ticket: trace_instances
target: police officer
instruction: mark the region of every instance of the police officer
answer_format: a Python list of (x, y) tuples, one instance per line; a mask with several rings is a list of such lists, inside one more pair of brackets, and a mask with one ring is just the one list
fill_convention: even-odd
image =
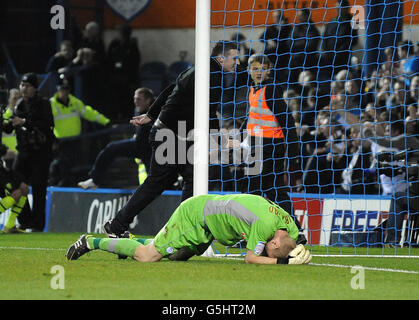
[(34, 73), (28, 73), (23, 75), (19, 88), (22, 97), (17, 102), (12, 115), (8, 124), (4, 125), (4, 131), (9, 134), (15, 129), (16, 135), (18, 153), (13, 164), (13, 169), (23, 175), (23, 180), (32, 186), (33, 206), (32, 205), (33, 212), (31, 215), (29, 210), (25, 210), (19, 215), (18, 219), (21, 225), (22, 229), (30, 228), (34, 231), (41, 231), (44, 229), (45, 221), (46, 192), (49, 166), (51, 162), (52, 143), (54, 138), (53, 133), (53, 118), (49, 101), (40, 95), (37, 90), (38, 84), (37, 75)]
[(58, 141), (58, 156), (53, 162), (50, 169), (50, 184), (61, 186), (70, 186), (76, 182), (72, 180), (71, 168), (78, 159), (74, 157), (78, 154), (78, 148), (80, 144), (80, 140), (71, 138), (79, 137), (82, 133), (82, 119), (105, 126), (110, 123), (110, 119), (87, 105), (70, 93), (70, 86), (68, 80), (63, 77), (58, 78), (57, 92), (50, 100), (54, 122), (54, 134)]

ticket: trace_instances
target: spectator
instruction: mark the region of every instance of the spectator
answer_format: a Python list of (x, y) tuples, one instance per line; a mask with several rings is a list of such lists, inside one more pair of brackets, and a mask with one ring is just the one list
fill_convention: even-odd
[(358, 43), (358, 35), (357, 30), (352, 28), (352, 16), (349, 10), (351, 8), (347, 0), (337, 0), (335, 5), (338, 11), (337, 17), (326, 24), (322, 39), (322, 51), (319, 65), (322, 66), (320, 71), (322, 79), (333, 79), (333, 76), (342, 69), (348, 69), (350, 65), (351, 53), (352, 48)]
[(71, 64), (72, 60), (75, 58), (74, 53), (74, 49), (72, 44), (71, 41), (65, 40), (61, 42), (60, 47), (60, 51), (58, 51), (55, 55), (51, 57), (47, 64), (46, 69), (46, 73), (53, 72), (61, 73), (65, 73), (67, 70), (68, 65)]
[(405, 118), (406, 124), (406, 132), (409, 134), (414, 136), (419, 139), (419, 120), (418, 107), (414, 105), (411, 105), (408, 110), (409, 114), (410, 115)]
[(359, 56), (352, 55), (350, 59), (350, 65), (349, 69), (351, 73), (355, 79), (362, 79), (363, 76), (362, 75), (363, 69), (362, 64), (360, 60), (361, 59), (357, 57)]
[(313, 127), (315, 123), (315, 119), (317, 114), (319, 110), (323, 109), (329, 105), (330, 99), (329, 95), (325, 93), (321, 87), (313, 87), (308, 91), (308, 95), (306, 99), (306, 108), (303, 115), (302, 114), (303, 120), (303, 124), (304, 124), (310, 127)]
[(338, 123), (343, 126), (344, 129), (348, 129), (354, 124), (360, 123), (362, 109), (361, 108), (364, 104), (362, 100), (363, 97), (360, 92), (359, 86), (357, 81), (352, 79), (345, 82), (345, 88), (344, 94), (338, 94), (335, 99), (332, 100), (330, 105), (331, 109), (332, 119)]
[[(78, 186), (84, 189), (95, 189), (103, 183), (105, 172), (112, 162), (117, 157), (123, 157), (140, 158), (145, 165), (148, 173), (150, 168), (151, 147), (148, 138), (151, 128), (151, 124), (136, 127), (136, 132), (133, 138), (123, 140), (109, 143), (98, 155), (89, 173), (90, 178), (84, 181), (79, 182)], [(154, 101), (154, 94), (152, 90), (144, 87), (145, 88), (139, 88), (135, 91), (134, 98), (135, 112), (136, 116), (146, 114)]]
[(368, 103), (364, 111), (361, 116), (361, 123), (366, 122), (374, 122), (376, 121), (378, 117), (377, 114), (375, 106), (374, 108), (374, 103)]
[(403, 71), (400, 67), (400, 63), (396, 56), (396, 52), (393, 47), (389, 47), (384, 50), (384, 61), (380, 67), (381, 74), (385, 76), (396, 77), (400, 76), (401, 75)]
[[(387, 151), (395, 152), (407, 149), (407, 146), (415, 147), (416, 141), (414, 136), (406, 137), (406, 129), (404, 124), (404, 120), (396, 120), (398, 121), (387, 122), (386, 126), (383, 122), (369, 123), (364, 123), (362, 131), (363, 137), (368, 139), (372, 142), (371, 150), (374, 155)], [(405, 172), (398, 172), (398, 170), (393, 170), (392, 167), (396, 167), (401, 164), (397, 161), (393, 161), (380, 168), (379, 172), (380, 176), (380, 193), (384, 195), (391, 195), (397, 192), (405, 192), (407, 188), (406, 177)]]
[(117, 36), (110, 44), (107, 53), (107, 69), (109, 73), (108, 77), (110, 86), (112, 88), (112, 92), (109, 97), (112, 101), (111, 106), (111, 118), (128, 120), (134, 116), (131, 105), (131, 100), (130, 98), (133, 94), (138, 81), (139, 73), (139, 68), (141, 61), (141, 57), (136, 38), (131, 37), (132, 30), (129, 24), (124, 24), (117, 27)]
[(315, 130), (310, 132), (311, 138), (307, 139), (307, 143), (303, 145), (304, 149), (303, 154), (307, 155), (303, 160), (304, 167), (302, 180), (303, 184), (298, 189), (299, 192), (314, 193), (318, 193), (319, 191), (318, 187), (316, 188), (319, 184), (319, 180), (320, 176), (317, 175), (317, 171), (313, 170), (317, 165), (312, 163), (316, 161), (321, 157), (326, 154), (327, 150), (326, 145), (327, 139), (329, 132), (329, 126), (328, 128), (329, 118), (326, 112), (320, 111), (316, 119)]
[(313, 67), (317, 65), (318, 48), (320, 37), (320, 33), (319, 31), (311, 19), (311, 11), (307, 8), (297, 10), (297, 21), (291, 33), (291, 39), (290, 50), (291, 54), (290, 63), (290, 83), (294, 83), (298, 82), (298, 77), (302, 70), (306, 70), (307, 69), (311, 71), (317, 72), (316, 68)]
[(80, 49), (87, 48), (91, 49), (93, 53), (92, 60), (102, 65), (105, 61), (105, 48), (101, 33), (100, 27), (98, 23), (94, 21), (90, 21), (92, 22), (87, 23), (83, 32), (83, 36), (80, 43)]
[(300, 112), (301, 106), (301, 98), (294, 89), (288, 88), (288, 89), (284, 91), (283, 96), (284, 100), (287, 105), (289, 110), (291, 111), (294, 116), (298, 113)]
[(376, 108), (386, 107), (387, 102), (391, 94), (391, 88), (392, 78), (388, 76), (383, 76), (385, 77), (380, 77), (378, 80), (378, 89), (375, 96), (375, 100)]
[(298, 79), (298, 84), (300, 88), (301, 89), (299, 93), (302, 97), (306, 97), (308, 95), (308, 91), (314, 87), (316, 86), (315, 78), (315, 74), (311, 71), (307, 70), (304, 70), (299, 74)]
[(74, 77), (74, 95), (88, 105), (94, 105), (101, 113), (109, 115), (109, 112), (106, 107), (105, 95), (106, 89), (105, 85), (103, 81), (105, 73), (100, 64), (93, 59), (93, 50), (88, 48), (82, 48), (77, 51), (77, 55), (70, 65), (67, 73), (65, 73), (65, 78), (69, 79)]
[(92, 122), (95, 122), (103, 126), (109, 125), (110, 121), (107, 117), (97, 111), (70, 93), (70, 86), (66, 78), (60, 78), (57, 87), (57, 91), (50, 100), (52, 112), (54, 119), (54, 134), (58, 141), (58, 157), (52, 163), (50, 169), (50, 185), (54, 185), (64, 187), (69, 187), (74, 185), (73, 176), (72, 168), (78, 163), (80, 145), (81, 141), (79, 138), (82, 133), (82, 119)]
[(309, 158), (306, 164), (303, 176), (303, 187), (299, 190), (309, 193), (333, 193), (336, 186), (340, 185), (342, 172), (345, 169), (347, 161), (346, 156), (347, 154), (345, 137), (343, 128), (337, 122), (330, 122), (330, 117), (327, 112), (321, 112), (317, 119), (317, 130), (311, 133), (314, 138), (311, 151), (312, 157)]
[(366, 103), (375, 103), (376, 96), (375, 95), (379, 88), (378, 83), (378, 74), (377, 70), (374, 70), (371, 74), (371, 75), (367, 80), (366, 78), (365, 84), (362, 89), (363, 91), (364, 98)]
[(314, 110), (309, 109), (308, 104), (304, 104), (304, 100), (301, 95), (297, 93), (294, 89), (289, 89), (284, 91), (284, 95), (283, 96), (284, 100), (295, 119), (298, 113), (299, 125), (305, 125), (312, 126), (314, 121), (314, 114), (311, 112)]
[(243, 69), (245, 73), (248, 66), (248, 61), (249, 57), (255, 53), (255, 49), (249, 48), (246, 42), (248, 41), (242, 33), (238, 33), (234, 35), (233, 35), (231, 39), (231, 41), (235, 41), (236, 42), (238, 46), (238, 50), (239, 54), (240, 64), (239, 66), (242, 71)]
[(312, 157), (309, 146), (312, 142), (313, 137), (310, 133), (311, 129), (308, 125), (302, 123), (301, 118), (301, 113), (297, 112), (293, 113), (295, 121), (297, 135), (300, 147), (301, 157), (301, 169), (299, 170), (297, 169), (294, 175), (289, 178), (291, 178), (290, 185), (293, 191), (297, 192), (301, 191), (303, 172), (309, 158)]
[(408, 89), (404, 81), (396, 80), (393, 84), (393, 92), (388, 98), (386, 106), (390, 113), (390, 119), (400, 119), (408, 117), (408, 107), (413, 104), (415, 104), (418, 102), (409, 94)]
[(403, 70), (404, 70), (404, 65), (408, 60), (410, 58), (414, 55), (414, 47), (413, 43), (407, 40), (399, 43), (397, 50), (398, 57), (399, 59), (400, 69)]
[(345, 96), (345, 109), (348, 110), (357, 110), (358, 113), (365, 108), (366, 104), (364, 98), (364, 94), (363, 96), (361, 92), (360, 81), (357, 79), (350, 79), (345, 82), (344, 92)]
[(417, 75), (412, 78), (410, 82), (410, 88), (409, 92), (411, 97), (415, 100), (417, 104), (419, 101), (419, 75)]
[(274, 23), (268, 26), (262, 34), (261, 33), (260, 39), (264, 44), (264, 48), (263, 53), (268, 56), (273, 64), (274, 71), (273, 76), (275, 82), (286, 82), (288, 79), (288, 67), (290, 55), (290, 37), (292, 30), (292, 25), (288, 23), (288, 19), (284, 17), (284, 12), (281, 10), (274, 10), (272, 13)]
[(336, 191), (349, 194), (372, 194), (376, 193), (376, 183), (375, 174), (370, 172), (370, 168), (372, 164), (371, 145), (369, 141), (361, 138), (360, 125), (356, 126), (352, 126), (350, 129), (349, 141), (350, 145), (348, 154), (349, 156), (347, 168), (342, 173), (342, 182), (340, 186)]
[(5, 126), (4, 130), (9, 133), (15, 130), (17, 139), (17, 148), (18, 152), (13, 165), (13, 169), (23, 175), (25, 181), (32, 186), (33, 204), (33, 213), (31, 214), (25, 211), (20, 214), (18, 219), (23, 229), (30, 228), (34, 231), (43, 231), (45, 224), (46, 191), (48, 176), (48, 171), (52, 158), (53, 129), (54, 123), (50, 104), (48, 100), (40, 95), (37, 90), (38, 82), (36, 74), (32, 73), (23, 74), (19, 88), (22, 98), (18, 100), (10, 122)]
[[(105, 230), (108, 235), (121, 236), (128, 228), (133, 219), (137, 215), (163, 191), (167, 185), (172, 183), (179, 173), (183, 178), (182, 201), (192, 196), (193, 188), (193, 165), (186, 159), (186, 154), (178, 154), (178, 143), (185, 143), (187, 151), (191, 145), (186, 136), (194, 126), (194, 96), (195, 68), (192, 67), (180, 74), (174, 87), (170, 86), (161, 93), (146, 115), (136, 117), (130, 122), (137, 126), (155, 121), (150, 133), (150, 140), (152, 144), (151, 168), (150, 173), (145, 181), (135, 192), (125, 206), (117, 214), (115, 218), (104, 225)], [(233, 72), (240, 63), (236, 44), (219, 41), (212, 50), (210, 65), (210, 120), (210, 129), (218, 129), (218, 121), (216, 117), (217, 106), (221, 96), (222, 72)], [(163, 165), (156, 150), (161, 150), (163, 142), (155, 138), (162, 135), (174, 135), (174, 152), (167, 151), (167, 156), (173, 160)]]
[(308, 104), (309, 92), (313, 93), (315, 88), (317, 90), (317, 85), (315, 81), (315, 76), (313, 72), (308, 70), (303, 70), (299, 75), (298, 79), (298, 83), (291, 87), (296, 91), (297, 96), (300, 97), (300, 107), (297, 111), (302, 113), (301, 118), (304, 124), (313, 125), (314, 121), (314, 116), (315, 116), (313, 112), (315, 108), (309, 106)]
[(345, 69), (344, 69), (340, 71), (335, 75), (335, 80), (333, 80), (330, 84), (330, 89), (330, 98), (331, 102), (339, 96), (345, 94), (345, 84), (347, 80), (352, 79), (352, 75), (349, 70)]

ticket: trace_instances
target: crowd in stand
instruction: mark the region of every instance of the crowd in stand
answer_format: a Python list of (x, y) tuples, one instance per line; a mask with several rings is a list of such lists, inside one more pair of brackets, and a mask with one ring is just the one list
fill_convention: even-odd
[[(358, 31), (352, 28), (348, 6), (342, 5), (339, 10), (338, 16), (326, 24), (322, 35), (310, 18), (310, 9), (302, 9), (297, 13), (298, 25), (290, 24), (280, 11), (274, 11), (275, 24), (268, 27), (260, 38), (263, 44), (263, 53), (269, 57), (273, 64), (271, 76), (278, 85), (282, 86), (288, 109), (294, 116), (300, 143), (301, 161), (300, 170), (293, 175), (292, 187), (294, 192), (319, 193), (390, 194), (402, 190), (406, 191), (408, 186), (406, 172), (402, 172), (403, 164), (388, 164), (389, 170), (384, 170), (382, 164), (376, 162), (376, 154), (385, 151), (398, 151), (414, 147), (415, 141), (419, 139), (419, 111), (418, 106), (419, 84), (419, 75), (411, 74), (405, 68), (406, 62), (419, 54), (414, 44), (408, 41), (402, 41), (384, 51), (384, 60), (371, 75), (364, 74), (359, 56), (355, 53), (354, 46), (358, 45)], [(227, 108), (219, 113), (221, 122), (226, 129), (237, 129), (237, 123), (228, 121), (234, 114)], [(235, 166), (230, 176), (223, 174), (233, 180), (240, 180)], [(237, 86), (235, 95), (240, 96), (243, 86)], [(406, 137), (404, 146), (393, 141), (402, 139)], [(241, 38), (241, 45), (249, 42)], [(235, 101), (235, 106), (240, 108), (240, 102)], [(227, 180), (226, 187), (231, 188), (231, 184)], [(248, 82), (245, 90), (252, 85)], [(241, 114), (240, 110), (235, 110), (237, 114)], [(246, 99), (246, 91), (242, 96)]]
[[(306, 8), (298, 10), (296, 23), (289, 23), (280, 10), (274, 11), (274, 24), (266, 28), (259, 39), (263, 45), (263, 52), (272, 62), (271, 78), (283, 88), (283, 98), (294, 118), (300, 144), (301, 162), (298, 170), (289, 178), (294, 191), (312, 193), (336, 193), (385, 194), (390, 193), (383, 183), (374, 155), (382, 150), (386, 150), (378, 138), (365, 135), (365, 128), (371, 123), (375, 124), (373, 130), (375, 135), (381, 134), (387, 139), (392, 134), (419, 136), (418, 100), (419, 92), (419, 76), (407, 76), (404, 66), (407, 60), (417, 54), (414, 44), (404, 41), (385, 50), (385, 62), (366, 78), (358, 58), (352, 50), (359, 43), (357, 30), (352, 28), (349, 7), (340, 1), (338, 16), (326, 24), (323, 33), (311, 19), (311, 11)], [(77, 98), (106, 115), (113, 121), (125, 121), (133, 116), (132, 96), (139, 83), (139, 70), (141, 55), (136, 39), (131, 36), (130, 25), (122, 25), (117, 28), (118, 35), (106, 49), (97, 22), (91, 22), (86, 25), (81, 39), (75, 43), (67, 40), (61, 42), (61, 49), (47, 62), (46, 71), (65, 76), (74, 91), (82, 87)], [(226, 42), (236, 42), (241, 60), (234, 73), (225, 73), (223, 77), (223, 90), (217, 114), (223, 129), (238, 129), (246, 119), (248, 103), (247, 97), (251, 82), (247, 68), (247, 60), (256, 52), (242, 34), (238, 33)], [(210, 167), (210, 179), (213, 190), (240, 190), (241, 168), (236, 165)], [(391, 126), (400, 120), (404, 124), (400, 130), (392, 133)], [(106, 90), (105, 85), (112, 87), (112, 92)]]
[(120, 25), (116, 28), (117, 34), (106, 49), (100, 27), (97, 22), (92, 21), (85, 26), (83, 34), (79, 41), (62, 40), (60, 51), (50, 58), (46, 66), (46, 73), (52, 72), (56, 78), (63, 74), (70, 81), (74, 91), (78, 93), (78, 98), (90, 105), (95, 106), (114, 121), (126, 121), (133, 116), (132, 96), (137, 88), (139, 79), (139, 69), (141, 62), (141, 54), (136, 37), (132, 37), (132, 30), (129, 24)]
[[(212, 112), (211, 124), (219, 123), (219, 134), (226, 134), (230, 140), (226, 145), (220, 141), (221, 149), (228, 148), (227, 156), (222, 151), (218, 162), (210, 164), (209, 185), (211, 191), (235, 191), (260, 194), (279, 204), (292, 214), (293, 210), (288, 191), (321, 194), (332, 193), (393, 195), (390, 216), (402, 217), (409, 199), (409, 183), (405, 164), (391, 160), (381, 161), (376, 156), (384, 152), (395, 152), (409, 149), (419, 151), (419, 74), (408, 71), (406, 66), (419, 52), (410, 41), (403, 41), (383, 51), (384, 61), (370, 74), (366, 74), (354, 49), (358, 44), (358, 31), (352, 27), (348, 4), (343, 0), (337, 1), (338, 16), (326, 23), (323, 33), (311, 19), (311, 11), (306, 8), (298, 10), (296, 23), (289, 23), (280, 10), (274, 11), (275, 23), (267, 28), (259, 37), (263, 47), (260, 53), (252, 47), (242, 34), (238, 33), (228, 40), (218, 42), (211, 64), (217, 66), (210, 75), (217, 80), (212, 90), (210, 110), (217, 104), (216, 113)], [(63, 110), (76, 103), (83, 111), (84, 119), (104, 126), (116, 122), (126, 122), (134, 116), (134, 106), (141, 107), (147, 99), (147, 109), (152, 107), (154, 99), (152, 90), (146, 95), (140, 90), (139, 75), (141, 56), (136, 39), (132, 37), (130, 25), (122, 25), (117, 29), (118, 35), (106, 49), (97, 22), (89, 22), (80, 41), (62, 41), (60, 50), (46, 64), (46, 73), (52, 73), (59, 80), (56, 94), (50, 100), (50, 105), (39, 97), (48, 108), (48, 121), (55, 123), (54, 135), (59, 142), (61, 162), (61, 182), (73, 174), (69, 168), (74, 162), (71, 158), (78, 155), (66, 132), (58, 133), (57, 118), (70, 119)], [(160, 109), (171, 105), (173, 114), (162, 121), (158, 113), (151, 117), (149, 112), (140, 115), (148, 118), (149, 130), (163, 130), (168, 122), (186, 118), (189, 130), (193, 127), (193, 79), (195, 70), (191, 67), (175, 85), (168, 86), (157, 99)], [(250, 164), (246, 159), (234, 159), (236, 149), (253, 149), (244, 142), (236, 145), (237, 131), (252, 130), (253, 138), (258, 136), (261, 127), (270, 134), (263, 136), (262, 162), (266, 166), (253, 176), (244, 173)], [(152, 174), (139, 190), (137, 202), (123, 213), (130, 218), (139, 213), (138, 202), (143, 206), (152, 201), (165, 185)], [(8, 120), (15, 128), (26, 124), (26, 105), (35, 101), (37, 84), (36, 74), (26, 74), (20, 85), (29, 86), (33, 95), (20, 103), (22, 111), (21, 119), (10, 112)], [(123, 145), (124, 154), (131, 156), (133, 138), (105, 148), (112, 157), (122, 155), (115, 147)], [(183, 188), (185, 198), (192, 194), (192, 167), (188, 166), (179, 174), (184, 177)], [(48, 161), (40, 160), (45, 166), (40, 193), (37, 198), (43, 200), (53, 142), (48, 145)], [(162, 172), (173, 171), (165, 183), (178, 183), (178, 167), (152, 165)], [(38, 205), (39, 224), (27, 223), (35, 230), (43, 230), (44, 208)], [(15, 105), (20, 92), (10, 90), (10, 108)], [(139, 153), (149, 171), (149, 152)], [(144, 129), (141, 143), (150, 144), (148, 131)], [(87, 188), (97, 187), (93, 178), (83, 182)], [(387, 241), (399, 243), (400, 235), (395, 235)], [(401, 219), (392, 220), (400, 231)], [(185, 77), (188, 84), (186, 94), (178, 88), (184, 89)], [(80, 118), (70, 126), (80, 128)], [(152, 191), (147, 199), (143, 190)], [(219, 52), (221, 47), (227, 47), (226, 52)]]

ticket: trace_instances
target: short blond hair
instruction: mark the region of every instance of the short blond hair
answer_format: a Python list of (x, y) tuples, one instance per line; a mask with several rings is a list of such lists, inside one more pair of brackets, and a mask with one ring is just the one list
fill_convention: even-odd
[(268, 56), (263, 54), (254, 54), (252, 55), (251, 55), (248, 61), (248, 66), (250, 67), (252, 63), (257, 62), (258, 62), (262, 65), (267, 64), (270, 69), (272, 67), (272, 63)]
[(277, 258), (287, 258), (290, 252), (296, 247), (296, 243), (295, 242), (288, 234), (289, 233), (284, 233), (281, 235), (280, 242), (280, 246), (276, 251)]

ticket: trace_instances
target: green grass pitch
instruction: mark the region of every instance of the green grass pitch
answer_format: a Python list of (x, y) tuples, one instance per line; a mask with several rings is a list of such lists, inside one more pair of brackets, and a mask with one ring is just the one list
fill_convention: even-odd
[[(79, 234), (71, 233), (35, 233), (37, 234), (0, 235), (0, 299), (5, 300), (13, 299), (56, 300), (189, 300), (240, 300), (327, 299), (334, 300), (393, 299), (414, 300), (419, 298), (419, 260), (415, 258), (339, 257), (313, 257), (312, 264), (301, 266), (277, 265), (270, 266), (256, 265), (246, 265), (242, 259), (211, 258), (195, 257), (187, 262), (171, 262), (167, 260), (157, 263), (139, 263), (131, 259), (118, 260), (116, 255), (96, 250), (75, 261), (67, 261), (64, 255), (68, 246), (78, 238)], [(326, 254), (325, 248), (313, 247), (313, 254)], [(347, 253), (344, 249), (332, 248), (327, 253)], [(419, 249), (411, 249), (410, 255), (419, 255)], [(385, 254), (394, 254), (394, 249), (386, 249)], [(352, 267), (363, 266), (362, 272)], [(402, 249), (398, 249), (398, 254), (403, 254)], [(63, 288), (57, 288), (58, 282)]]

